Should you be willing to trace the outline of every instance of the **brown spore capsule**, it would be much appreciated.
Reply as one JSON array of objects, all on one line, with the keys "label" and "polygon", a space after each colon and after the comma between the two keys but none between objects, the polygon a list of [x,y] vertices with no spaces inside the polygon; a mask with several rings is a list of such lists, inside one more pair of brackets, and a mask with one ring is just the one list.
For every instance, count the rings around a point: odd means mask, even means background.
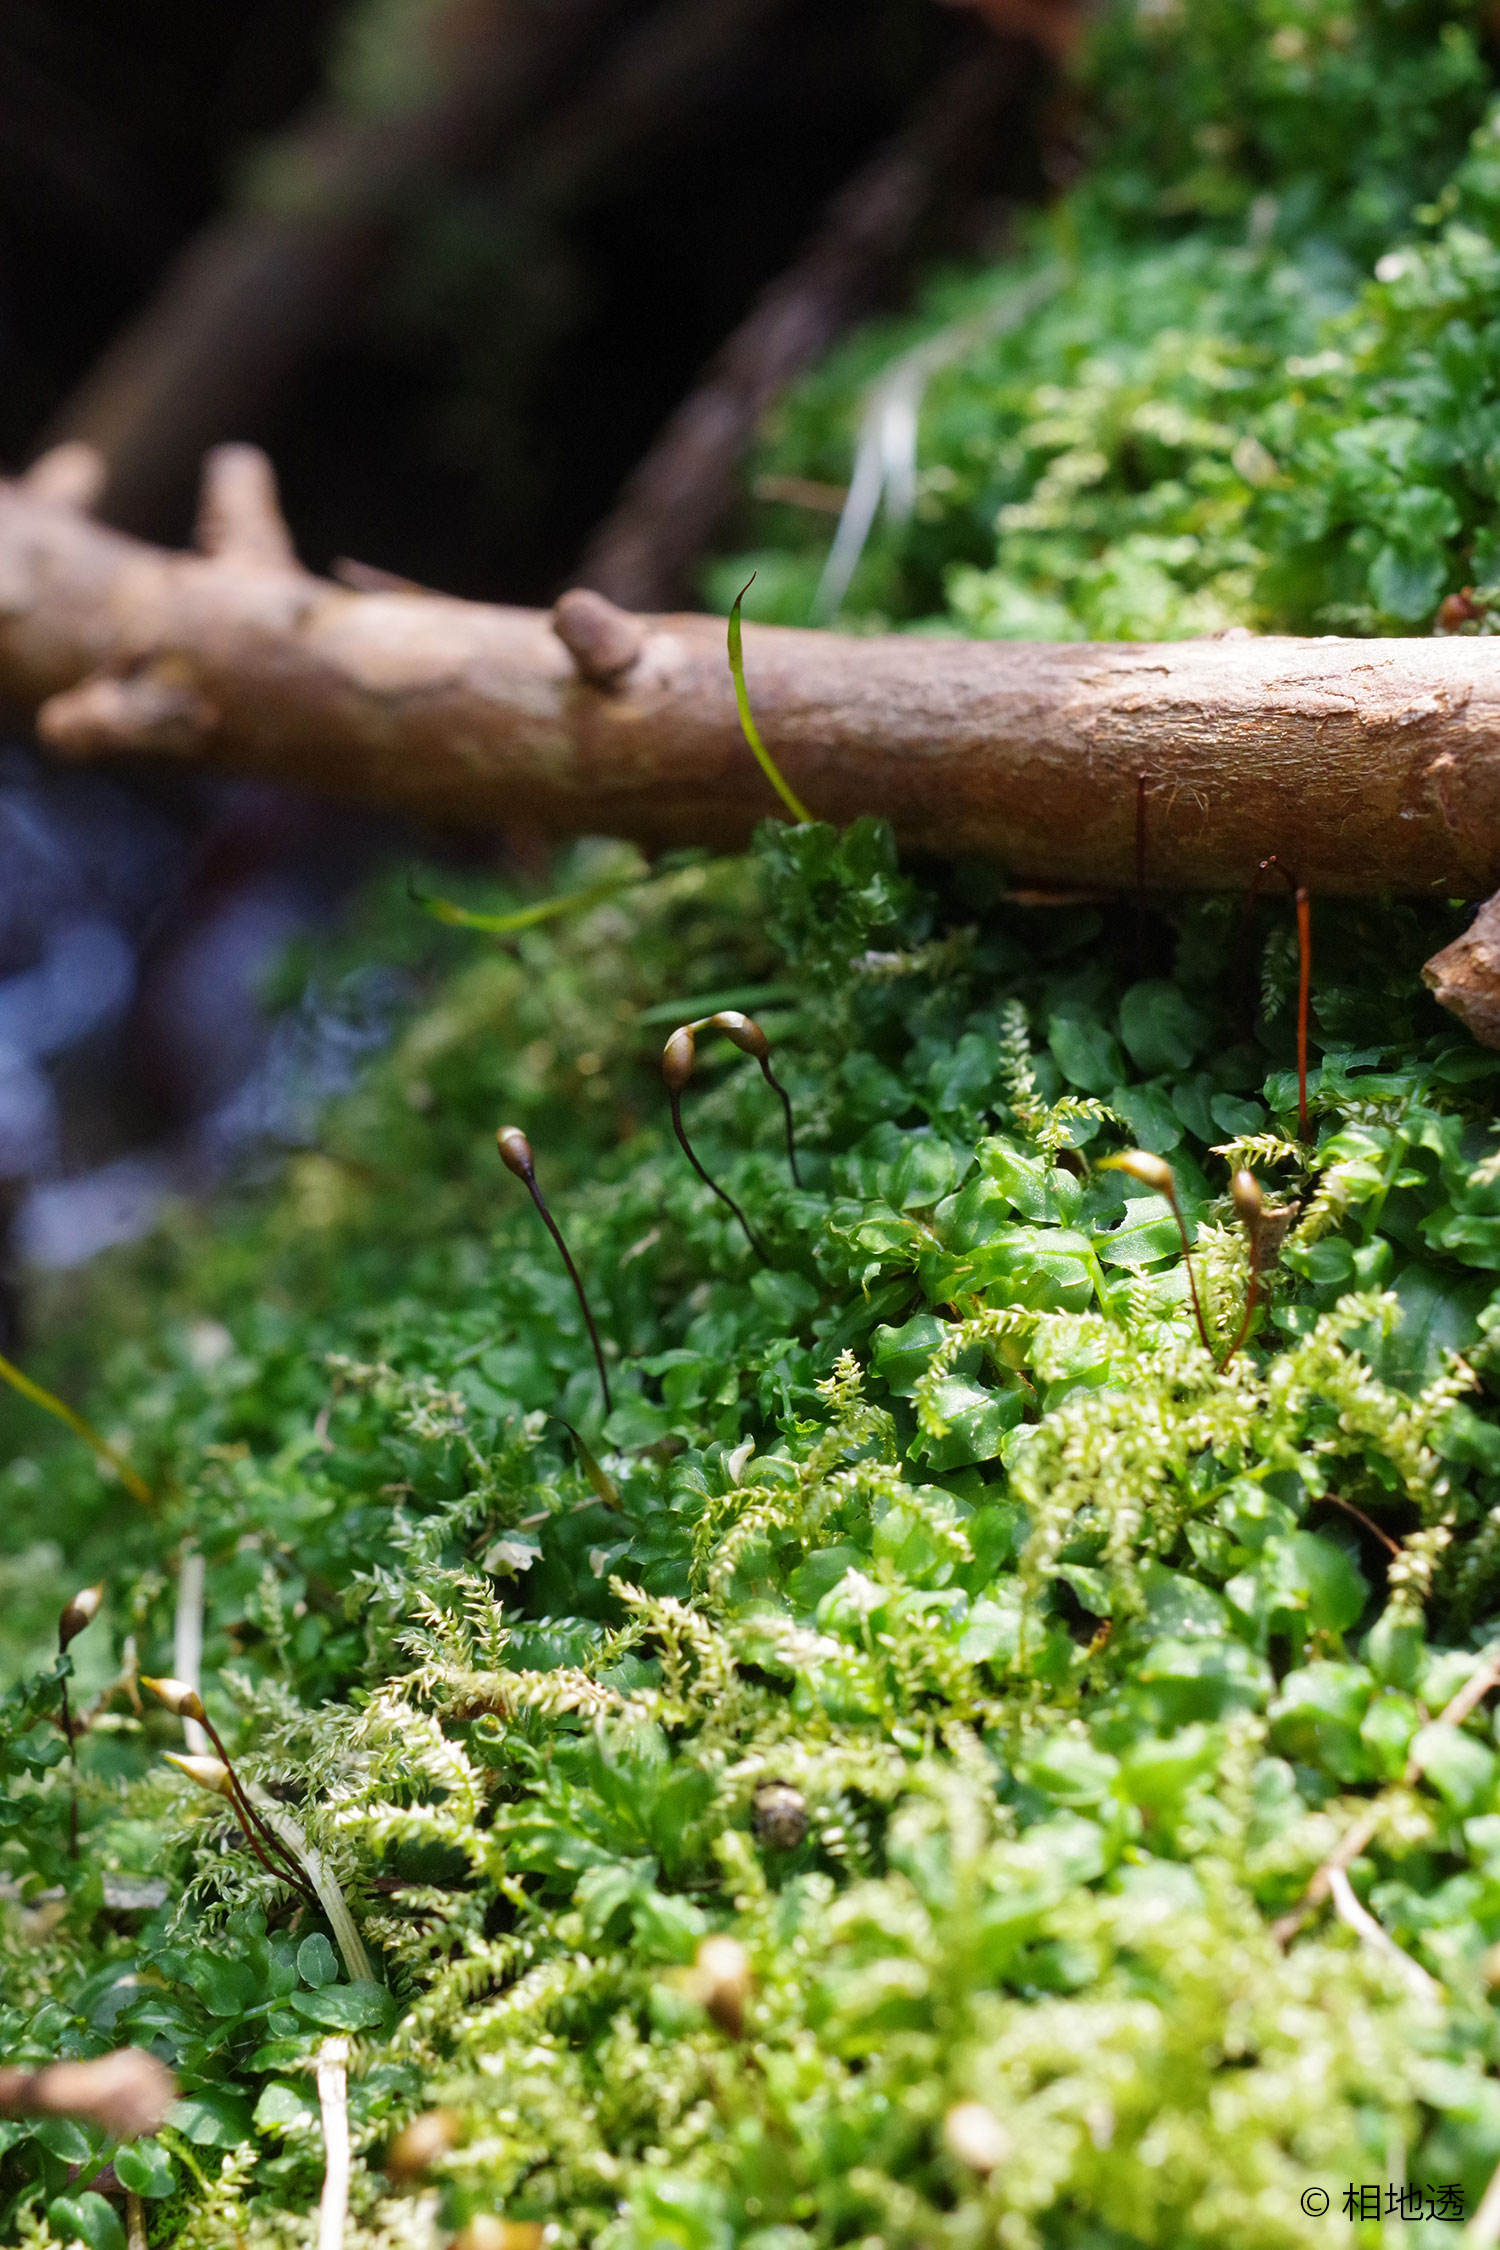
[{"label": "brown spore capsule", "polygon": [[103,1597],[103,1581],[74,1595],[60,1613],[58,1624],[58,1642],[60,1651],[66,1649],[74,1638],[92,1622],[98,1613]]},{"label": "brown spore capsule", "polygon": [[806,1801],[799,1791],[789,1784],[778,1781],[761,1783],[755,1792],[752,1809],[752,1823],[757,1840],[767,1849],[780,1852],[796,1851],[805,1840],[809,1825]]},{"label": "brown spore capsule", "polygon": [[1259,1183],[1248,1169],[1240,1168],[1233,1174],[1230,1192],[1236,1213],[1253,1243],[1263,1210],[1264,1199]]},{"label": "brown spore capsule", "polygon": [[456,2144],[461,2128],[461,2119],[452,2109],[436,2109],[417,2116],[395,2135],[387,2150],[383,2168],[390,2179],[402,2182],[417,2181]]},{"label": "brown spore capsule", "polygon": [[663,1077],[670,1093],[679,1095],[691,1078],[696,1058],[694,1027],[684,1026],[673,1031],[663,1048],[662,1063]]}]

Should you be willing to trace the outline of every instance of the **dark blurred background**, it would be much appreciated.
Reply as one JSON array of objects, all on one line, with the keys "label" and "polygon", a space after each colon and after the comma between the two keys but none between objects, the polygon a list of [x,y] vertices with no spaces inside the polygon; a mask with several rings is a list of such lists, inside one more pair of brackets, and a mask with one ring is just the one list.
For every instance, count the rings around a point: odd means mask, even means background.
[{"label": "dark blurred background", "polygon": [[[110,463],[101,514],[150,538],[186,543],[202,449],[247,438],[271,450],[301,556],[318,570],[346,557],[474,598],[545,604],[579,578],[641,608],[693,601],[702,554],[732,536],[740,469],[756,428],[791,382],[859,318],[898,305],[933,262],[993,251],[1066,160],[1050,73],[1067,37],[1066,0],[214,0],[8,0],[0,13],[0,469],[12,474],[60,438],[88,437]],[[98,778],[49,768],[14,719],[0,730],[0,1347],[20,1334],[19,1269],[72,1263],[142,1230],[170,1190],[206,1186],[244,1149],[304,1134],[313,1106],[381,1035],[397,996],[374,970],[271,1016],[261,997],[290,940],[326,924],[381,859],[446,848],[335,806],[147,769]],[[504,842],[462,845],[499,865]]]}]

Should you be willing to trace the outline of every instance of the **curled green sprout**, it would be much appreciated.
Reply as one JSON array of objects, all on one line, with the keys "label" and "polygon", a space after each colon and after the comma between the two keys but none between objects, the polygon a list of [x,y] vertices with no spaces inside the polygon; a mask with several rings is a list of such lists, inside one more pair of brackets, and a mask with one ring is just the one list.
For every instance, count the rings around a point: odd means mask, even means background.
[{"label": "curled green sprout", "polygon": [[755,573],[736,597],[728,621],[728,657],[740,723],[746,741],[769,782],[798,825],[810,823],[814,817],[785,779],[762,739],[750,704],[744,666],[741,621],[742,602],[755,578]]}]

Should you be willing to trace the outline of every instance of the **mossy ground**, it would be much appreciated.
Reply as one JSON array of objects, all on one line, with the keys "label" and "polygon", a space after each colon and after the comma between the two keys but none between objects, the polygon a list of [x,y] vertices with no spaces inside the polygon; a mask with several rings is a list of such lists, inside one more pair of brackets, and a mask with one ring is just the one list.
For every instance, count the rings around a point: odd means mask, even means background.
[{"label": "mossy ground", "polygon": [[[354,2038],[355,2242],[434,2246],[475,2212],[544,2223],[564,2250],[929,2250],[936,2244],[1075,2250],[1444,2241],[1499,2162],[1500,1763],[1488,1710],[1440,1718],[1492,1644],[1500,1598],[1500,1065],[1436,1012],[1418,973],[1461,909],[1315,902],[1310,1133],[1297,1130],[1294,934],[1285,902],[1020,909],[993,868],[901,870],[881,828],[769,827],[748,859],[662,861],[586,846],[556,883],[631,878],[587,910],[497,943],[435,930],[394,894],[354,942],[410,979],[404,1032],[280,1175],[101,1268],[49,1324],[46,1366],[148,1478],[149,1509],[102,1481],[87,1451],[11,1403],[1,1495],[11,1696],[0,1727],[1,2049],[25,2057],[153,2042],[178,2068],[184,2100],[134,2168],[157,2247],[307,2243],[322,2166],[311,2066],[330,2029]],[[1188,631],[1230,617],[1407,628],[1487,564],[1493,509],[1489,70],[1470,10],[1223,5],[1112,15],[1094,52],[1098,161],[1028,256],[1064,261],[1045,312],[934,386],[916,518],[871,549],[850,613],[1005,631]],[[344,1886],[376,1973],[348,1975],[324,1925],[251,1857],[223,1806],[163,1766],[177,1725],[120,1689],[83,1746],[76,1861],[49,1635],[65,1594],[100,1577],[107,1607],[72,1650],[81,1705],[129,1667],[166,1671],[186,1552],[206,1561],[204,1693],[244,1770],[293,1812]],[[0,2229],[8,2240],[120,2250],[119,2219],[89,2181],[106,2148],[58,2124],[0,2127]],[[765,1240],[764,1263],[674,1144],[655,1056],[672,1024],[728,1005],[757,1015],[795,1104],[803,1186],[789,1177],[779,1108],[747,1058],[705,1040],[684,1109],[696,1147]],[[890,345],[867,337],[788,411],[777,465],[842,477],[860,384]],[[568,1278],[492,1136],[522,1126],[605,1333],[616,1405],[608,1419]],[[1291,1215],[1244,1348],[1249,1248],[1226,1191],[1238,1163]],[[1355,1821],[1375,1815],[1340,1917],[1323,1904],[1285,1947],[1272,1930]],[[458,2121],[427,2181],[392,2183],[379,2160],[393,2129],[438,2104]],[[1099,1159],[1133,1145],[1169,1160],[1193,1241],[1206,1347],[1167,1202]],[[818,557],[776,516],[770,590],[804,605]],[[745,1948],[743,1988],[716,1994],[698,1962],[712,1934]],[[996,282],[991,274],[934,298],[926,327]]]},{"label": "mossy ground", "polygon": [[[13,1527],[69,1526],[71,1572],[106,1579],[108,1609],[75,1650],[102,1677],[130,1631],[143,1670],[170,1666],[174,1562],[189,1541],[207,1558],[206,1692],[247,1771],[282,1795],[342,1877],[378,1974],[350,1983],[313,1918],[250,1858],[225,1810],[162,1767],[175,1723],[122,1697],[83,1751],[82,1857],[71,1863],[51,1668],[17,1688],[7,1719],[6,2049],[22,2055],[153,2040],[176,2061],[185,2101],[162,2139],[153,2242],[301,2241],[321,2170],[310,2061],[331,2026],[354,2033],[360,2241],[424,2242],[476,2209],[554,2223],[564,2243],[1143,2243],[1327,2241],[1344,2187],[1390,2173],[1479,2193],[1500,2149],[1486,1947],[1500,1934],[1500,1770],[1483,1710],[1456,1731],[1431,1723],[1485,1646],[1500,1576],[1500,1432],[1485,1384],[1500,1237],[1489,1058],[1431,1009],[1414,971],[1452,917],[1379,907],[1319,911],[1313,1146],[1297,1142],[1287,910],[1200,903],[1171,916],[1004,907],[984,869],[914,882],[870,825],[769,830],[753,860],[665,866],[591,911],[445,970],[397,1044],[270,1195],[145,1262],[149,1280],[91,1393],[158,1495],[150,1511],[103,1489],[87,1453],[48,1442],[5,1472]],[[717,1000],[755,1006],[795,1102],[805,1188],[791,1186],[777,1108],[748,1059],[706,1044],[685,1104],[695,1142],[767,1240],[765,1267],[671,1141],[652,1053],[672,1021]],[[78,2130],[4,2128],[12,2238],[112,2240]],[[1429,1985],[1322,1914],[1285,1954],[1269,1931],[1366,1798],[1382,1824],[1353,1881]],[[1224,1148],[1301,1207],[1249,1345],[1222,1370],[1247,1283]],[[616,1408],[606,1423],[578,1309],[550,1244],[492,1148],[498,1118],[524,1126],[608,1337]],[[1183,1196],[1216,1352],[1196,1337],[1176,1229],[1162,1200],[1096,1160],[1130,1143],[1167,1154]],[[430,2187],[392,2194],[378,2156],[400,2118],[438,2103],[463,2122]],[[754,1969],[738,2040],[705,2012],[692,1963],[713,1931],[738,1937]],[[943,2120],[964,2099],[993,2111],[1009,2152],[987,2182],[947,2148]],[[601,1500],[564,1425],[578,1427],[616,1492]],[[145,1876],[168,1879],[159,1911],[119,1905]],[[95,1320],[141,1283],[126,1259]],[[1298,2199],[1321,2184],[1336,2200],[1315,2226]]]}]

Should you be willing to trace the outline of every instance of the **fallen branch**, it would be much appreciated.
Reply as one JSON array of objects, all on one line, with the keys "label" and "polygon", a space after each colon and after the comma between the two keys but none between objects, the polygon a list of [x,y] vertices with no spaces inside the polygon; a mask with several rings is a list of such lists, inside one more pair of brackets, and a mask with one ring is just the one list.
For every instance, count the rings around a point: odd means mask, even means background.
[{"label": "fallen branch", "polygon": [[[153,752],[389,804],[433,820],[627,835],[647,843],[738,847],[777,803],[740,733],[720,618],[633,616],[584,591],[566,596],[552,615],[407,591],[355,591],[302,572],[285,548],[268,465],[245,448],[224,448],[208,460],[203,518],[207,554],[168,553],[98,525],[57,497],[55,467],[0,488],[0,693],[37,711],[42,740],[67,758]],[[1240,890],[1273,851],[1315,892],[1484,895],[1500,883],[1500,644],[1483,638],[1383,641],[1231,638],[1155,645],[989,643],[747,627],[744,662],[765,740],[797,794],[823,819],[882,813],[911,851],[988,857],[1025,881],[1102,889]]]}]

